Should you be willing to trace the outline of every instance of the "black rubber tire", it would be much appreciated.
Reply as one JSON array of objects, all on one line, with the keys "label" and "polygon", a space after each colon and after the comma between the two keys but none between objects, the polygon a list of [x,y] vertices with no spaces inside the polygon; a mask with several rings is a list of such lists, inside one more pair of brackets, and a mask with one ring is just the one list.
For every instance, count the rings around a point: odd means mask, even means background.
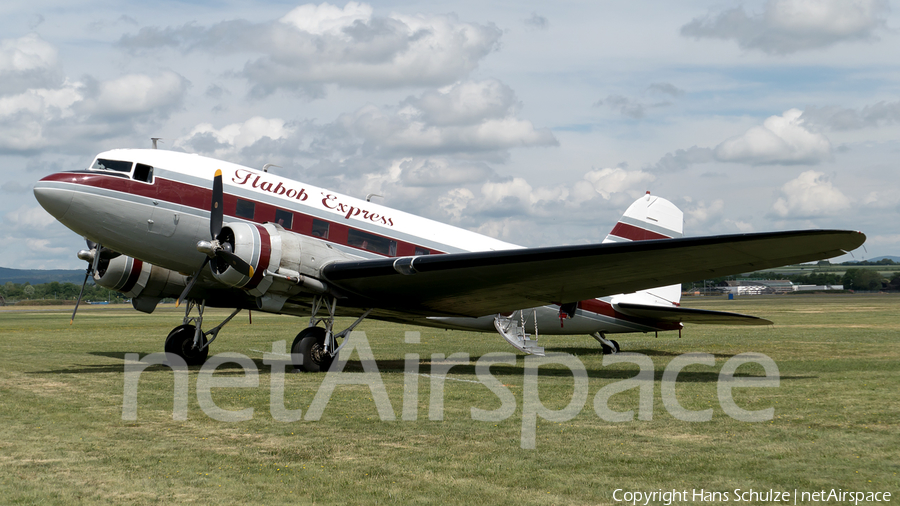
[{"label": "black rubber tire", "polygon": [[[172,353],[179,356],[184,359],[188,366],[202,365],[206,360],[210,349],[206,347],[201,350],[194,350],[193,344],[196,328],[194,325],[187,324],[179,326],[172,330],[167,337],[165,342],[164,349],[165,353]],[[205,336],[201,336],[201,346],[207,343]]]},{"label": "black rubber tire", "polygon": [[622,350],[621,349],[618,342],[614,340],[610,340],[610,342],[614,344],[615,350],[616,354],[617,353]]},{"label": "black rubber tire", "polygon": [[334,359],[325,352],[325,339],[326,329],[319,327],[309,327],[298,333],[291,347],[292,360],[296,370],[306,372],[324,372],[328,370]]},{"label": "black rubber tire", "polygon": [[619,344],[614,340],[609,340],[615,347],[611,347],[605,344],[601,344],[602,353],[605,355],[616,353],[618,353],[620,350]]}]

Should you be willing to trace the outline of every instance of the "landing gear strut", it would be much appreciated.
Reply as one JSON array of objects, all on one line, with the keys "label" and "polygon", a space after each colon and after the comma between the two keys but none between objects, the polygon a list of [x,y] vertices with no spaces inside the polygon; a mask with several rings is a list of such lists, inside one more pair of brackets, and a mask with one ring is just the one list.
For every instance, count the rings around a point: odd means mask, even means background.
[{"label": "landing gear strut", "polygon": [[[166,339],[164,348],[166,353],[173,353],[183,358],[188,365],[202,365],[205,361],[209,352],[208,346],[216,339],[218,332],[240,312],[240,307],[232,313],[219,325],[208,331],[202,331],[203,315],[205,308],[205,299],[199,303],[188,299],[182,324],[171,331]],[[198,315],[192,318],[190,314],[196,306]]]},{"label": "landing gear strut", "polygon": [[614,340],[610,340],[606,338],[605,333],[601,332],[595,332],[590,335],[601,344],[602,354],[614,354],[619,352],[620,350],[619,344]]},{"label": "landing gear strut", "polygon": [[[327,295],[317,295],[313,300],[311,317],[307,328],[303,330],[296,336],[291,349],[292,361],[297,371],[314,372],[327,371],[340,350],[347,342],[347,337],[353,329],[363,321],[370,313],[371,309],[367,310],[352,323],[348,328],[336,334],[333,333],[333,328],[337,303],[337,298]],[[329,315],[321,319],[316,316],[324,306]],[[324,322],[324,328],[317,326],[319,322]],[[343,340],[341,344],[337,345],[338,338]]]}]

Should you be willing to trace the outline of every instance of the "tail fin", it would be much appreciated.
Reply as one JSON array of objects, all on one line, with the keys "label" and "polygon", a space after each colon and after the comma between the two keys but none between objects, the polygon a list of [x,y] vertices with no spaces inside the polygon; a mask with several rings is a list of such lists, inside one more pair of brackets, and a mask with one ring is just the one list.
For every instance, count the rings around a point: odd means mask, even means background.
[{"label": "tail fin", "polygon": [[664,198],[653,196],[648,192],[631,205],[603,242],[620,242],[656,239],[678,238],[683,236],[683,212],[669,201]]},{"label": "tail fin", "polygon": [[[660,197],[652,196],[649,191],[630,206],[612,230],[603,241],[604,243],[679,238],[683,236],[683,212],[668,200]],[[662,287],[640,291],[633,294],[622,295],[615,297],[617,301],[657,305],[670,305],[679,303],[681,295],[681,284]]]}]

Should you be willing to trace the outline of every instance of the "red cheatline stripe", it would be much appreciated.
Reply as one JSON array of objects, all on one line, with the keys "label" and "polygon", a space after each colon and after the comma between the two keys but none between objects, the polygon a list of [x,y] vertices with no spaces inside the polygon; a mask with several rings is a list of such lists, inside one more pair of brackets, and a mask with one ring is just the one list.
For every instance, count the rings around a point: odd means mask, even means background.
[{"label": "red cheatline stripe", "polygon": [[120,290],[123,294],[129,292],[133,289],[137,282],[140,276],[142,270],[142,266],[143,262],[137,259],[133,259],[132,269],[126,282]]},{"label": "red cheatline stripe", "polygon": [[671,237],[621,222],[618,222],[610,234],[619,237],[633,241],[637,241],[659,239],[669,239]]},{"label": "red cheatline stripe", "polygon": [[[152,185],[135,181],[122,177],[115,177],[104,174],[69,173],[64,172],[47,175],[42,181],[57,181],[101,188],[164,201],[207,211],[211,208],[211,190],[163,178],[157,177]],[[267,202],[246,197],[240,198],[254,202],[258,213],[264,208],[271,211],[273,218],[276,209],[285,209],[295,214],[294,224],[298,222],[301,217],[323,219],[304,213],[301,209],[297,209],[287,206],[279,206]],[[233,200],[238,197],[225,193],[226,219],[233,216]],[[323,220],[331,224],[345,226],[344,220],[339,221]],[[435,254],[443,253],[442,251],[421,246]],[[232,212],[229,212],[229,199],[232,199],[231,208]],[[420,245],[405,243],[411,248]],[[255,222],[262,223],[258,218]],[[339,243],[346,245],[346,241]],[[410,256],[414,250],[410,249]],[[308,231],[304,235],[310,235]]]},{"label": "red cheatline stripe", "polygon": [[258,287],[264,276],[264,271],[268,268],[271,255],[271,237],[267,230],[262,226],[256,225],[260,235],[260,256],[256,266],[254,266],[254,275],[248,283],[241,288],[246,289],[252,289]]}]

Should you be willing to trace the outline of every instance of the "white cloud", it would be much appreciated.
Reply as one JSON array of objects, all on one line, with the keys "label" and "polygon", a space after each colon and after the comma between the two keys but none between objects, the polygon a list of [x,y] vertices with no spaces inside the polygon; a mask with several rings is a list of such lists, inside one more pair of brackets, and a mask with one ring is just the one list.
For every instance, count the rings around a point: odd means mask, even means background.
[{"label": "white cloud", "polygon": [[6,39],[0,40],[0,76],[10,73],[18,73],[39,70],[51,69],[57,65],[58,53],[55,47],[35,34],[30,34],[17,39]]},{"label": "white cloud", "polygon": [[461,160],[455,160],[444,158],[407,158],[397,165],[398,173],[398,179],[408,186],[423,187],[477,183],[487,180],[494,173],[486,164]]},{"label": "white cloud", "polygon": [[189,151],[200,152],[221,158],[233,156],[239,151],[252,145],[263,139],[281,140],[290,136],[294,132],[286,124],[284,120],[277,118],[265,118],[256,116],[244,122],[229,124],[217,130],[212,124],[206,123],[195,126],[188,135],[175,140],[174,145],[181,148],[188,148]]},{"label": "white cloud", "polygon": [[454,15],[416,15],[394,14],[384,17],[374,16],[372,6],[351,1],[342,8],[325,3],[301,5],[278,20],[254,25],[246,21],[227,21],[206,28],[190,24],[174,28],[142,28],[137,34],[123,36],[119,43],[121,47],[137,52],[164,47],[178,47],[185,51],[198,51],[229,55],[251,55],[238,73],[252,84],[252,95],[263,97],[281,89],[313,97],[322,97],[328,84],[368,89],[445,85],[467,76],[483,58],[498,47],[501,32],[496,26],[462,22]]},{"label": "white cloud", "polygon": [[600,194],[604,199],[609,200],[612,194],[626,192],[634,198],[645,192],[646,188],[641,189],[640,186],[655,180],[655,176],[646,172],[640,171],[630,171],[620,168],[605,168],[600,170],[592,170],[584,175],[584,179],[591,183],[596,192]]},{"label": "white cloud", "polygon": [[64,140],[48,135],[47,130],[59,124],[74,120],[73,106],[83,100],[82,87],[78,84],[67,84],[60,89],[32,89],[16,95],[0,96],[0,150],[18,152],[25,152],[39,149],[58,144]]},{"label": "white cloud", "polygon": [[143,74],[130,74],[108,81],[100,83],[96,96],[89,107],[91,113],[107,116],[130,116],[147,113],[152,111],[156,113],[166,113],[180,106],[188,86],[187,80],[173,71],[166,71],[154,76]]},{"label": "white cloud", "polygon": [[280,22],[292,25],[301,31],[316,35],[332,34],[341,36],[344,30],[350,28],[357,22],[364,23],[370,22],[373,11],[371,6],[354,2],[348,2],[343,9],[326,3],[318,5],[308,4],[298,6],[279,20]]},{"label": "white cloud", "polygon": [[[496,81],[480,82],[463,82],[407,99],[397,106],[381,108],[371,105],[360,108],[355,113],[342,115],[326,130],[342,141],[348,136],[358,139],[366,151],[388,156],[407,156],[419,154],[446,154],[485,157],[504,157],[507,150],[517,147],[540,146],[553,146],[559,144],[549,129],[536,129],[531,122],[515,117],[518,103],[509,88]],[[321,144],[329,143],[327,138]]]},{"label": "white cloud", "polygon": [[717,199],[708,204],[703,201],[697,202],[690,207],[684,210],[686,230],[702,230],[704,226],[715,220],[720,219],[725,207],[723,199]]},{"label": "white cloud", "polygon": [[801,119],[811,125],[838,131],[853,130],[870,127],[878,127],[900,123],[900,101],[891,102],[881,101],[874,104],[867,105],[860,109],[843,108],[834,106],[818,107],[812,106],[805,109]]},{"label": "white cloud", "polygon": [[468,205],[475,197],[473,192],[466,188],[454,188],[438,199],[438,204],[445,214],[450,217],[450,222],[458,222],[463,215]]},{"label": "white cloud", "polygon": [[8,213],[4,216],[4,220],[10,227],[10,229],[30,233],[36,230],[43,230],[55,223],[55,219],[40,206],[24,205],[17,209]]},{"label": "white cloud", "polygon": [[0,95],[0,151],[25,153],[82,142],[97,136],[112,136],[126,134],[151,125],[153,121],[166,118],[168,114],[180,107],[188,86],[186,80],[174,72],[164,72],[158,75],[132,74],[108,81],[64,82],[54,88],[32,88],[19,93]]},{"label": "white cloud", "polygon": [[29,34],[16,39],[0,39],[0,93],[14,93],[21,92],[34,87],[48,87],[58,85],[61,80],[58,57],[58,52],[55,46],[45,41],[35,34]]},{"label": "white cloud", "polygon": [[438,126],[461,125],[476,123],[486,118],[503,118],[515,114],[520,106],[512,89],[497,80],[490,79],[482,81],[465,81],[433,91],[427,91],[418,97],[411,97],[406,101],[415,108],[408,112],[420,116],[425,121]]},{"label": "white cloud", "polygon": [[769,164],[815,164],[831,158],[831,145],[827,138],[820,134],[811,132],[805,128],[801,110],[796,109],[787,110],[782,116],[772,116],[765,120],[762,126],[753,127],[741,136],[724,141],[715,148],[715,158],[721,161],[746,163],[754,165]]},{"label": "white cloud", "polygon": [[481,188],[481,193],[487,203],[492,204],[499,203],[504,201],[509,202],[517,201],[522,204],[528,205],[537,200],[533,194],[533,189],[525,179],[516,177],[509,180],[497,182],[487,182]]},{"label": "white cloud", "polygon": [[885,19],[890,10],[887,0],[768,0],[762,13],[747,13],[742,6],[722,11],[717,14],[696,18],[681,28],[681,35],[697,38],[711,38],[735,40],[742,49],[757,49],[770,54],[785,54],[805,50],[824,48],[843,41],[876,39],[876,32],[886,27]]},{"label": "white cloud", "polygon": [[797,178],[786,183],[781,189],[781,196],[776,201],[773,206],[775,213],[782,218],[811,218],[837,215],[850,207],[851,201],[826,178],[824,174],[813,170],[801,173]]}]

